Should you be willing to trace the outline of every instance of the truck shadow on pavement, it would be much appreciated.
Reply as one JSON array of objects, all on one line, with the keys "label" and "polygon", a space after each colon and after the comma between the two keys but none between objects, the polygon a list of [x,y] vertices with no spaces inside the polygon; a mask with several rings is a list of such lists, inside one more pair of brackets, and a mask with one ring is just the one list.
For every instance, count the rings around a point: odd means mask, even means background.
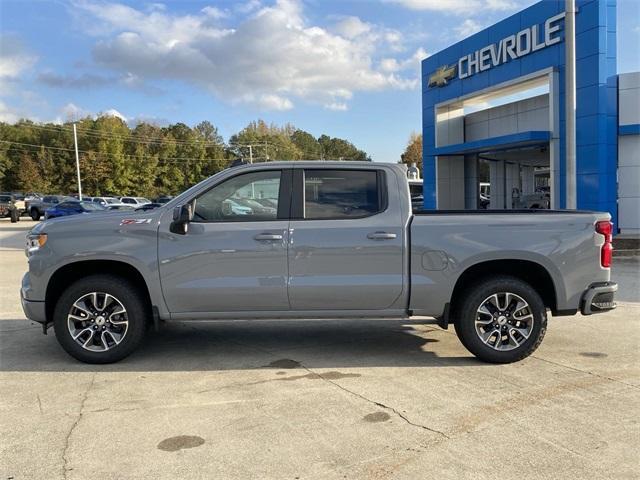
[{"label": "truck shadow on pavement", "polygon": [[451,330],[443,331],[430,320],[267,320],[200,322],[180,322],[163,324],[159,332],[149,331],[144,343],[135,353],[118,363],[106,365],[89,365],[78,362],[63,351],[56,340],[52,328],[45,337],[38,325],[24,320],[0,320],[0,372],[61,372],[216,371],[273,368],[279,369],[292,368],[324,369],[374,367],[408,367],[485,366],[466,351]]}]

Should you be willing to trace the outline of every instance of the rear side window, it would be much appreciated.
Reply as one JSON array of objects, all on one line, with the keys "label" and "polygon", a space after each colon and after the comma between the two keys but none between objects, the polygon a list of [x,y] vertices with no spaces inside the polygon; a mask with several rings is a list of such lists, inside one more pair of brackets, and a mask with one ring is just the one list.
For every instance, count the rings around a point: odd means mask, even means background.
[{"label": "rear side window", "polygon": [[133,199],[131,198],[127,198],[125,197],[121,199],[122,203],[130,204],[134,204],[137,202]]},{"label": "rear side window", "polygon": [[373,215],[385,209],[386,193],[383,189],[384,182],[383,172],[374,170],[346,170],[311,169],[305,170],[304,181],[304,219],[340,219],[361,218]]}]

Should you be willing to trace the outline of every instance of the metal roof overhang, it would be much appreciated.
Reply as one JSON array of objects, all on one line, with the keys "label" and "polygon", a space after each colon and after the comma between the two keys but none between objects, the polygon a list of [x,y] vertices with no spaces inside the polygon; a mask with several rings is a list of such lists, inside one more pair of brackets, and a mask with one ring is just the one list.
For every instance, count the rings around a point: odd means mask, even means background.
[{"label": "metal roof overhang", "polygon": [[495,137],[474,141],[440,147],[434,149],[431,154],[435,156],[449,156],[491,152],[534,146],[548,143],[551,138],[551,132],[547,131],[528,131],[518,133]]}]

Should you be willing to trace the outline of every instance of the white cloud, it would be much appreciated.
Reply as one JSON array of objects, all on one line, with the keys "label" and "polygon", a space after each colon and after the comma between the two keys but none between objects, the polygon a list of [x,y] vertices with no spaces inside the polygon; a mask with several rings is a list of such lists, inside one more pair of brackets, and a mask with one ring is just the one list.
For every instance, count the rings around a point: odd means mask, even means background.
[{"label": "white cloud", "polygon": [[[115,108],[110,108],[96,114],[90,110],[80,107],[71,102],[68,103],[60,109],[59,114],[53,121],[53,123],[57,123],[70,122],[82,119],[88,117],[95,119],[102,117],[117,117],[126,123],[130,120]],[[137,120],[135,118],[131,120]]]},{"label": "white cloud", "polygon": [[383,71],[390,72],[397,72],[413,68],[419,72],[421,61],[430,55],[426,50],[420,47],[407,59],[399,61],[394,58],[385,58],[380,61],[380,67]]},{"label": "white cloud", "polygon": [[91,23],[97,26],[94,32],[109,32],[94,46],[93,54],[96,61],[102,65],[145,81],[152,79],[177,79],[203,87],[223,100],[253,104],[261,108],[284,110],[292,108],[296,99],[324,105],[345,103],[355,92],[413,88],[417,85],[417,77],[400,75],[380,67],[378,57],[398,50],[402,42],[400,33],[364,22],[356,17],[342,17],[328,29],[309,24],[303,14],[301,4],[294,0],[280,0],[272,6],[262,7],[231,28],[223,28],[203,11],[196,15],[175,15],[159,11],[143,12],[122,4],[79,1],[75,6],[90,17]]},{"label": "white cloud", "polygon": [[11,89],[11,83],[20,79],[23,74],[35,64],[37,57],[29,53],[19,38],[13,35],[5,34],[0,34],[0,95],[6,95]]},{"label": "white cloud", "polygon": [[485,10],[498,11],[505,11],[517,8],[516,3],[512,0],[387,0],[387,1],[401,5],[409,9],[420,11],[432,11],[456,14],[468,14],[474,11],[481,11]]},{"label": "white cloud", "polygon": [[126,117],[117,110],[113,108],[105,110],[96,116],[99,117],[115,117],[120,119],[126,123],[128,121],[127,117]]},{"label": "white cloud", "polygon": [[282,97],[278,95],[272,94],[263,94],[257,97],[259,98],[250,100],[251,102],[255,101],[260,108],[267,110],[278,110],[282,111],[292,109],[294,104],[288,98]]},{"label": "white cloud", "polygon": [[57,121],[54,123],[61,123],[65,121],[73,121],[88,117],[94,117],[92,112],[79,107],[73,103],[67,103],[60,111],[61,115],[57,117]]},{"label": "white cloud", "polygon": [[201,11],[203,13],[207,16],[214,19],[220,19],[224,18],[228,16],[228,13],[216,7],[210,6],[206,6],[208,7],[204,7]]},{"label": "white cloud", "polygon": [[250,0],[244,3],[239,3],[235,6],[235,10],[240,13],[245,14],[252,12],[256,10],[261,7],[261,2],[258,0]]},{"label": "white cloud", "polygon": [[479,31],[483,28],[483,25],[476,21],[470,18],[467,18],[458,26],[454,28],[455,34],[456,32],[457,37],[462,38],[467,37]]},{"label": "white cloud", "polygon": [[326,109],[336,111],[344,111],[348,110],[348,107],[346,103],[342,102],[333,102],[331,103],[323,105]]},{"label": "white cloud", "polygon": [[2,101],[0,99],[0,122],[10,123],[14,123],[18,121],[22,117],[17,110],[7,105]]},{"label": "white cloud", "polygon": [[334,26],[334,31],[340,35],[346,38],[352,39],[358,36],[371,31],[372,27],[371,25],[354,16],[347,16],[349,17],[344,17]]}]

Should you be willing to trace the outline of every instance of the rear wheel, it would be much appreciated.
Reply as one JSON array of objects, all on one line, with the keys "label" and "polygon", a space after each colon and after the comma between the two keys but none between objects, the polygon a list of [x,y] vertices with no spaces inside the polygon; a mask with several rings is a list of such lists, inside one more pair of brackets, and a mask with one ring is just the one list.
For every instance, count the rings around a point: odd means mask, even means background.
[{"label": "rear wheel", "polygon": [[30,215],[32,219],[32,220],[37,221],[40,219],[40,214],[38,210],[34,208],[30,210]]},{"label": "rear wheel", "polygon": [[466,298],[462,300],[454,314],[455,330],[463,345],[478,358],[484,361],[494,363],[511,363],[525,358],[535,351],[542,341],[546,331],[547,322],[546,309],[540,296],[528,283],[513,277],[503,276],[485,278],[480,284],[470,289]]},{"label": "rear wheel", "polygon": [[57,303],[54,312],[54,326],[56,338],[68,354],[83,362],[100,364],[116,362],[126,357],[138,347],[143,338],[147,316],[144,299],[134,285],[122,278],[109,275],[95,275],[78,280],[64,291]]}]

